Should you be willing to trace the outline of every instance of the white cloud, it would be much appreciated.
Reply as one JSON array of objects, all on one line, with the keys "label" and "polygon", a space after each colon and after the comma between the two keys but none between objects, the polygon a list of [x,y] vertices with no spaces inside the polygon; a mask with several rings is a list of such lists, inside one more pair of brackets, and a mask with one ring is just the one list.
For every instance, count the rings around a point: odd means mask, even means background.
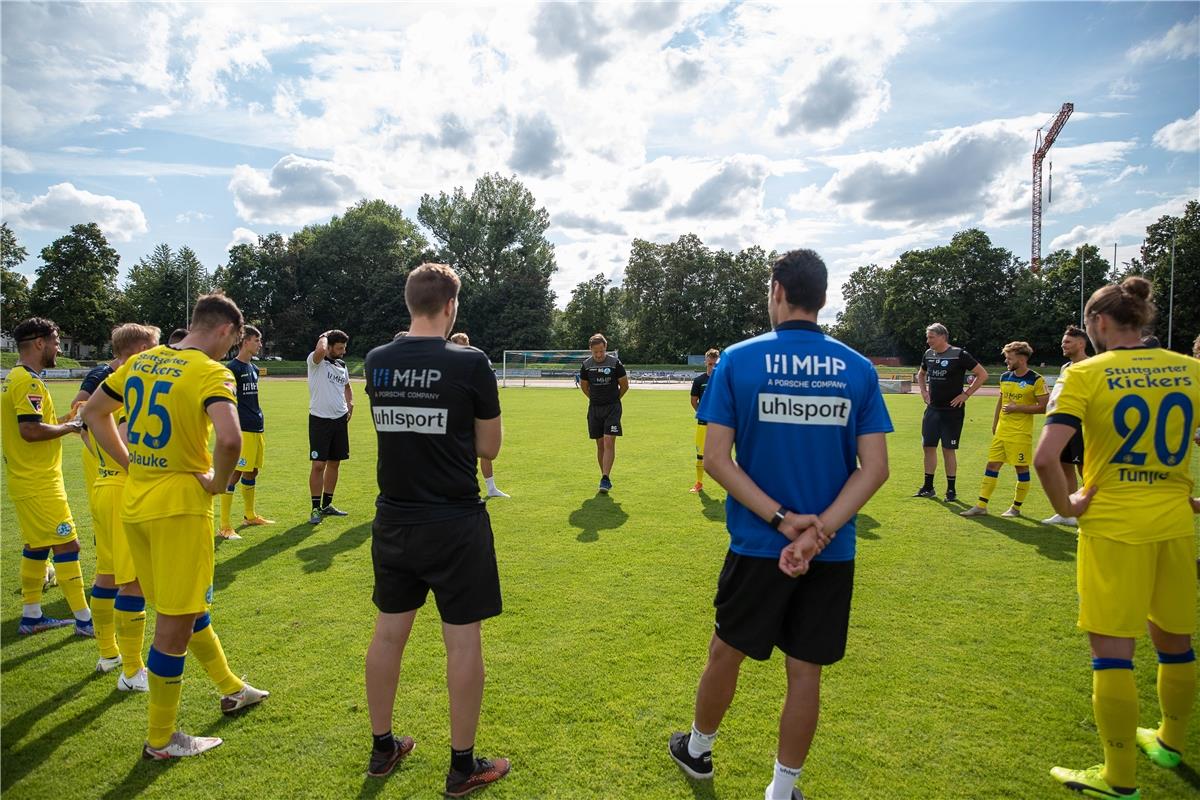
[{"label": "white cloud", "polygon": [[1195,152],[1200,151],[1200,109],[1189,118],[1179,119],[1160,128],[1154,135],[1153,140],[1154,144],[1164,149],[1175,152]]},{"label": "white cloud", "polygon": [[230,249],[239,244],[249,244],[254,245],[258,243],[259,236],[254,231],[244,227],[236,227],[232,233],[232,238],[225,246],[224,250],[227,254]]},{"label": "white cloud", "polygon": [[290,154],[280,159],[268,173],[245,165],[238,165],[229,184],[238,216],[250,223],[301,225],[328,217],[360,199],[366,194],[350,171],[332,162],[305,158]]},{"label": "white cloud", "polygon": [[58,149],[62,152],[75,155],[92,155],[100,152],[97,148],[82,146],[63,146]]},{"label": "white cloud", "polygon": [[0,163],[4,172],[18,174],[32,172],[34,169],[33,162],[26,153],[18,149],[4,145],[0,150]]},{"label": "white cloud", "polygon": [[1133,62],[1144,62],[1164,59],[1169,60],[1181,60],[1193,57],[1200,53],[1200,17],[1195,17],[1187,22],[1180,22],[1171,27],[1165,35],[1148,38],[1139,43],[1128,51],[1127,56]]},{"label": "white cloud", "polygon": [[147,221],[141,207],[135,202],[104,195],[99,195],[77,188],[70,183],[59,183],[48,188],[47,193],[26,202],[14,197],[4,197],[4,217],[14,225],[46,230],[66,230],[76,224],[95,222],[109,238],[119,241],[127,241],[148,231]]},{"label": "white cloud", "polygon": [[1071,249],[1085,243],[1099,244],[1102,250],[1113,243],[1124,244],[1139,243],[1143,241],[1147,227],[1163,216],[1178,216],[1182,214],[1187,203],[1200,195],[1200,187],[1193,187],[1190,191],[1151,207],[1135,209],[1115,216],[1107,222],[1093,225],[1077,225],[1067,232],[1054,238],[1050,244],[1050,250]]},{"label": "white cloud", "polygon": [[211,218],[211,215],[200,211],[188,211],[177,215],[175,219],[176,223],[181,224],[186,224],[194,222],[200,222]]}]

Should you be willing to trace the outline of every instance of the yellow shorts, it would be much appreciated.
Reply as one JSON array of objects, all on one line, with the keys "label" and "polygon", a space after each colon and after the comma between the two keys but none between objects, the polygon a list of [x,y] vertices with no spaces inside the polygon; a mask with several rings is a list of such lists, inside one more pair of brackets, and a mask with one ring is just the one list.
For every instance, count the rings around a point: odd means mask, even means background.
[{"label": "yellow shorts", "polygon": [[86,446],[81,446],[83,474],[86,490],[90,498],[91,493],[98,476],[98,460]]},{"label": "yellow shorts", "polygon": [[247,472],[261,469],[263,465],[265,446],[265,434],[261,432],[250,432],[242,431],[242,439],[241,454],[236,469]]},{"label": "yellow shorts", "polygon": [[1032,465],[1032,440],[1016,441],[993,438],[988,452],[987,461],[992,462],[998,462],[1017,466],[1028,467]]},{"label": "yellow shorts", "polygon": [[24,544],[32,550],[38,550],[57,545],[61,545],[77,539],[77,532],[66,496],[40,495],[33,497],[13,500],[19,526]]},{"label": "yellow shorts", "polygon": [[707,426],[696,424],[695,442],[696,454],[698,459],[702,459],[704,454],[704,449]]},{"label": "yellow shorts", "polygon": [[137,575],[125,532],[122,517],[122,500],[124,484],[99,484],[93,488],[91,499],[96,551],[96,573],[113,575],[117,585],[128,584],[135,580]]},{"label": "yellow shorts", "polygon": [[1195,632],[1197,611],[1196,545],[1194,535],[1190,534],[1158,542],[1129,544],[1101,537],[1082,535],[1078,536],[1077,585],[1080,602],[1079,627],[1089,632],[1113,637],[1134,638],[1145,632],[1147,618],[1168,633],[1189,635]]},{"label": "yellow shorts", "polygon": [[205,612],[212,603],[214,564],[214,549],[211,517],[204,515],[181,515],[140,522],[126,521],[124,527],[139,583],[147,600],[159,614],[182,615]]}]

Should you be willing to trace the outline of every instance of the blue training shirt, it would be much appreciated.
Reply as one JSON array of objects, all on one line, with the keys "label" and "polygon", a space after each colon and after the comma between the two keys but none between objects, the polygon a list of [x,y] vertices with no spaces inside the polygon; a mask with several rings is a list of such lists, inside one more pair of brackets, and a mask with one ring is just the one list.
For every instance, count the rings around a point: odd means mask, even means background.
[{"label": "blue training shirt", "polygon": [[[866,358],[832,337],[824,335],[814,322],[786,321],[771,332],[733,345],[723,353],[696,412],[698,420],[734,428],[736,462],[763,491],[794,512],[820,514],[831,504],[857,466],[857,436],[894,430],[879,387],[876,370]],[[746,556],[777,558],[789,540],[730,495],[725,503],[731,551]],[[819,561],[847,561],[855,559],[855,519],[850,519],[818,557]]]}]

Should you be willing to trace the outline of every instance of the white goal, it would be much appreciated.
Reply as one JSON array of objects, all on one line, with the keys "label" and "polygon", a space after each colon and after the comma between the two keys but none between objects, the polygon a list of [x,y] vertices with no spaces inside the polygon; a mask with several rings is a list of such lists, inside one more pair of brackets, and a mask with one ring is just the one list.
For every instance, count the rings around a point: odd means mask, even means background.
[{"label": "white goal", "polygon": [[[503,354],[501,377],[501,386],[507,387],[512,380],[514,386],[527,386],[530,382],[555,381],[572,381],[578,376],[580,365],[591,355],[590,350],[505,350]],[[609,355],[618,356],[618,350],[608,350]]]}]

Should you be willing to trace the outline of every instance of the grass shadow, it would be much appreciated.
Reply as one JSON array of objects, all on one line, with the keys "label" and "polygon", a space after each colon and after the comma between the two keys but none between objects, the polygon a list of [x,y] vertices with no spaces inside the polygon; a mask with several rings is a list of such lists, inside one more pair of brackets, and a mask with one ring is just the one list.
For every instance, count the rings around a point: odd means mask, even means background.
[{"label": "grass shadow", "polygon": [[287,550],[295,547],[314,534],[317,527],[304,522],[279,533],[266,536],[254,544],[239,551],[236,556],[216,564],[214,580],[214,590],[222,590],[235,580],[237,575],[242,571],[258,565],[264,561]]},{"label": "grass shadow", "polygon": [[[73,630],[63,629],[68,633],[61,638],[51,640],[49,644],[36,650],[4,660],[0,668],[0,673],[6,673],[21,666],[30,661],[39,658],[64,647],[81,638],[74,635]],[[15,620],[19,626],[19,617]],[[45,637],[48,641],[52,637]]]},{"label": "grass shadow", "polygon": [[607,494],[599,494],[584,501],[581,506],[569,515],[568,523],[580,531],[576,540],[586,543],[598,541],[600,530],[614,530],[624,525],[630,516]]},{"label": "grass shadow", "polygon": [[695,780],[685,777],[688,783],[693,796],[697,800],[716,800],[720,797],[717,792],[716,783],[715,779],[705,780]]},{"label": "grass shadow", "polygon": [[[114,689],[98,702],[60,723],[50,730],[39,735],[23,748],[7,751],[5,757],[5,765],[0,783],[0,791],[6,791],[31,771],[46,762],[60,746],[105,713],[109,708],[122,700],[123,696]],[[86,680],[80,682],[80,686],[90,682]]]},{"label": "grass shadow", "polygon": [[[4,750],[7,751],[15,743],[20,741],[39,720],[75,697],[96,677],[98,673],[93,673],[69,686],[63,688],[41,702],[6,723],[3,730],[4,742]],[[6,757],[4,773],[8,772],[9,767]]]},{"label": "grass shadow", "polygon": [[868,540],[879,540],[881,537],[875,532],[880,526],[878,521],[869,515],[858,512],[856,519],[856,537]]},{"label": "grass shadow", "polygon": [[1076,553],[1076,536],[1066,532],[1054,526],[1047,526],[1022,518],[1003,518],[990,515],[972,518],[972,522],[982,525],[1019,543],[1035,547],[1039,555],[1054,561],[1072,561]]},{"label": "grass shadow", "polygon": [[1181,762],[1174,770],[1183,782],[1195,789],[1200,790],[1200,776],[1194,768],[1185,762]]},{"label": "grass shadow", "polygon": [[344,531],[336,538],[329,542],[305,548],[297,551],[297,557],[305,563],[302,568],[305,573],[311,573],[325,571],[331,567],[334,559],[339,554],[357,549],[371,535],[372,523],[367,522]]},{"label": "grass shadow", "polygon": [[703,506],[702,513],[705,518],[713,521],[722,522],[726,521],[725,501],[710,495],[703,488],[698,494]]}]

